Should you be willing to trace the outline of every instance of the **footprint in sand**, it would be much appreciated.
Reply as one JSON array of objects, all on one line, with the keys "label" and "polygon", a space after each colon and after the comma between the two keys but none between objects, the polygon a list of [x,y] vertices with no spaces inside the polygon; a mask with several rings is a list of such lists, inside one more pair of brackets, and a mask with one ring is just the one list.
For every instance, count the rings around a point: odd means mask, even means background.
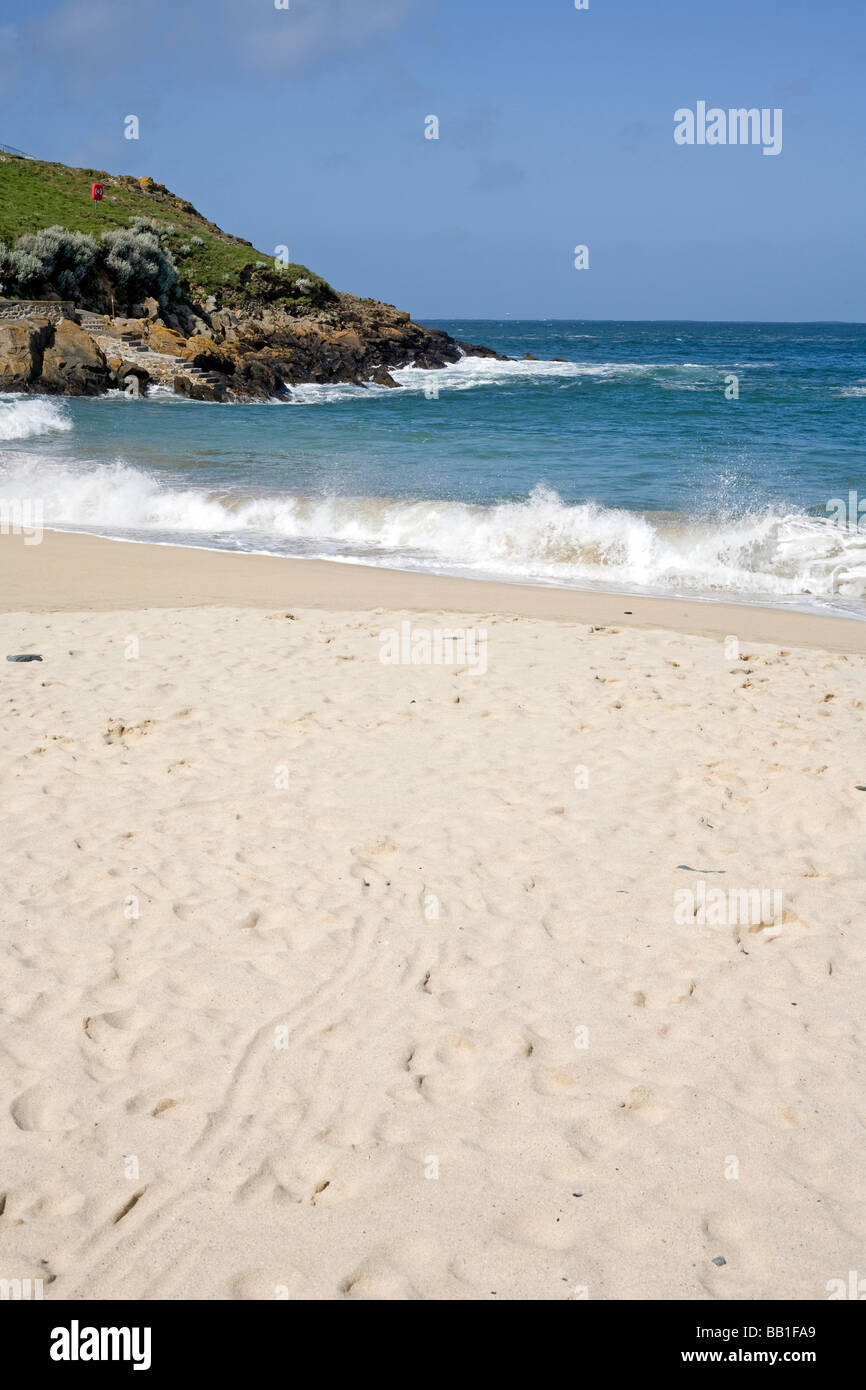
[{"label": "footprint in sand", "polygon": [[340,1289],[345,1297],[358,1300],[389,1300],[409,1301],[416,1298],[417,1294],[407,1277],[383,1258],[374,1258],[366,1261],[342,1282]]},{"label": "footprint in sand", "polygon": [[9,1107],[12,1117],[19,1129],[26,1131],[46,1132],[62,1132],[74,1128],[79,1122],[69,1109],[59,1089],[48,1083],[39,1083],[18,1096]]},{"label": "footprint in sand", "polygon": [[642,1085],[634,1087],[627,1098],[620,1101],[618,1108],[635,1114],[636,1118],[642,1123],[650,1126],[658,1124],[668,1117],[669,1108],[657,1102],[648,1088]]},{"label": "footprint in sand", "polygon": [[29,1188],[17,1189],[0,1196],[0,1213],[11,1223],[17,1225],[48,1220],[54,1220],[76,1214],[85,1207],[86,1199],[84,1194],[74,1189],[58,1187],[49,1190]]}]

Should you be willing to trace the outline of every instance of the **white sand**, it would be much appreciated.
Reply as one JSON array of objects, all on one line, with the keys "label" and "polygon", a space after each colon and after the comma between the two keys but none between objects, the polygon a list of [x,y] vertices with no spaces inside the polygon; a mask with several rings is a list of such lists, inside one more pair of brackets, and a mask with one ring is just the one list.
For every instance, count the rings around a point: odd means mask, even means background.
[{"label": "white sand", "polygon": [[[175,607],[113,612],[13,612],[0,615],[1,652],[40,651],[42,664],[0,664],[4,738],[0,1062],[1,1277],[44,1277],[46,1297],[550,1299],[673,1298],[827,1298],[826,1281],[866,1269],[866,1219],[859,1191],[864,1113],[864,783],[864,655],[745,643],[735,660],[717,637],[502,616],[411,615],[415,627],[486,628],[488,672],[381,664],[379,634],[404,613]],[[785,911],[780,927],[677,923],[674,894],[703,880],[710,887],[782,890]],[[51,572],[74,602],[76,570]],[[120,546],[128,570],[153,551]]]}]

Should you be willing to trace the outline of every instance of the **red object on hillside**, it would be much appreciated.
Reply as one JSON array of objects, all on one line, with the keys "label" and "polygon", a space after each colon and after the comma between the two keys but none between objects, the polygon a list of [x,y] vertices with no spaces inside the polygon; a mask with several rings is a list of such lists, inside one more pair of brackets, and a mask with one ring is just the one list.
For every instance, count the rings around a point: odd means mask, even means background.
[{"label": "red object on hillside", "polygon": [[102,183],[98,182],[94,182],[92,185],[91,194],[93,200],[100,201],[103,197],[104,188]]}]

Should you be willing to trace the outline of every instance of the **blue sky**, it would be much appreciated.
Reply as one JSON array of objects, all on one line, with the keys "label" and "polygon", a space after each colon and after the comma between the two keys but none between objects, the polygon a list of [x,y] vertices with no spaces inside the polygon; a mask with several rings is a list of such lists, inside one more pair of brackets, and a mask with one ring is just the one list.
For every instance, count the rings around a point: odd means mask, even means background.
[{"label": "blue sky", "polygon": [[[419,318],[498,317],[866,320],[866,10],[861,0],[589,0],[589,10],[576,11],[573,0],[290,0],[289,10],[276,10],[274,0],[12,0],[0,9],[0,141],[69,164],[151,176],[187,197],[201,212],[270,253],[278,245],[344,290],[392,301]],[[673,143],[674,111],[703,100],[720,107],[782,107],[783,149],[774,159],[753,146],[681,147]],[[139,116],[140,140],[124,139],[124,117]],[[589,269],[574,270],[575,245],[589,246]],[[440,139],[424,139],[426,116],[439,117]]]}]

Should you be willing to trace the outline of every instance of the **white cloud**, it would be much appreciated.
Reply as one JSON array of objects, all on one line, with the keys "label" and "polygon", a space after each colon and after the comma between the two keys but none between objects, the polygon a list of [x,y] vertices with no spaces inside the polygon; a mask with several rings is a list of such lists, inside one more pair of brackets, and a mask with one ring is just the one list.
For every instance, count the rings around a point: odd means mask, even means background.
[{"label": "white cloud", "polygon": [[100,73],[115,75],[118,63],[132,70],[155,56],[185,55],[193,69],[199,63],[216,74],[222,68],[236,71],[239,59],[245,67],[259,71],[304,71],[329,55],[354,50],[365,43],[395,33],[421,0],[290,0],[290,9],[277,9],[272,0],[150,0],[144,8],[121,0],[61,0],[52,11],[28,22],[25,34],[33,51],[62,58],[73,75],[95,81]]},{"label": "white cloud", "polygon": [[415,7],[416,0],[291,0],[289,10],[279,10],[266,4],[252,12],[248,0],[224,0],[223,9],[250,65],[262,70],[303,70],[327,55],[355,49],[370,40],[390,35],[401,26]]}]

